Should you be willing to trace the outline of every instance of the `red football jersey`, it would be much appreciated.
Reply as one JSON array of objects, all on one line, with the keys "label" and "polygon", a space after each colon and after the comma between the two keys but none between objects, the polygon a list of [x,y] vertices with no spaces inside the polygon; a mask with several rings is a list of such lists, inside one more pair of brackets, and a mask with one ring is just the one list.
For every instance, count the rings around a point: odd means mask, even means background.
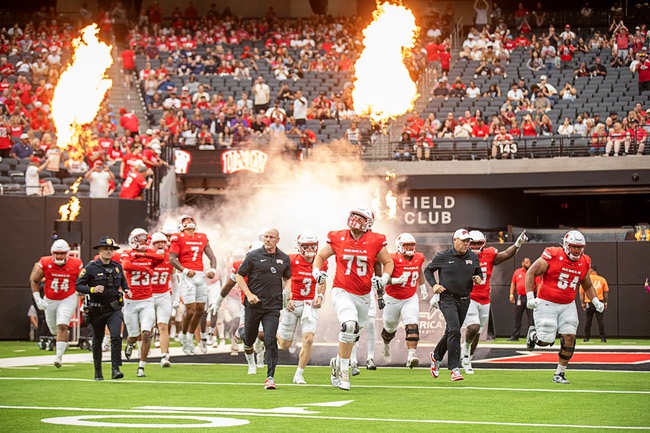
[{"label": "red football jersey", "polygon": [[[289,256],[291,260],[291,286],[292,300],[297,301],[314,300],[316,293],[316,282],[312,275],[313,267],[313,263],[307,262],[301,254],[293,254]],[[326,261],[321,269],[323,271],[327,271],[328,265]]]},{"label": "red football jersey", "polygon": [[494,265],[494,259],[498,252],[497,248],[491,247],[484,247],[482,251],[478,254],[480,266],[483,274],[483,279],[480,284],[474,284],[469,298],[482,305],[490,303],[490,280]]},{"label": "red football jersey", "polygon": [[159,264],[153,268],[154,273],[153,274],[151,281],[152,292],[155,294],[163,294],[169,292],[171,289],[171,277],[173,273],[173,267],[169,261],[169,254],[167,251],[164,255],[164,261]]},{"label": "red football jersey", "polygon": [[179,261],[183,266],[191,270],[203,272],[203,252],[209,241],[207,237],[204,233],[195,232],[193,235],[183,232],[172,235],[171,240],[170,253],[177,254]]},{"label": "red football jersey", "polygon": [[126,278],[132,294],[130,300],[138,300],[147,299],[152,297],[152,284],[151,279],[154,273],[153,269],[164,260],[163,256],[155,253],[154,250],[148,249],[145,251],[146,256],[141,256],[142,252],[130,249],[122,252],[121,261]]},{"label": "red football jersey", "polygon": [[359,295],[368,294],[371,290],[371,279],[374,273],[374,267],[377,255],[387,244],[385,236],[371,231],[365,233],[357,240],[353,239],[349,230],[329,231],[327,241],[333,249],[336,255],[336,272],[334,282],[334,287],[339,287],[348,292]]},{"label": "red football jersey", "polygon": [[[242,263],[242,259],[237,261],[233,262],[231,270],[231,275],[236,275],[238,270]],[[235,287],[239,290],[240,290],[240,295],[242,304],[244,304],[245,299],[245,295],[243,291],[236,285]],[[245,276],[244,279],[247,283],[248,281],[248,276]],[[233,293],[232,289],[229,295]]]},{"label": "red football jersey", "polygon": [[77,276],[83,268],[83,263],[80,259],[73,257],[69,257],[66,263],[62,267],[54,263],[52,256],[44,256],[39,260],[38,265],[43,271],[45,276],[44,293],[46,298],[52,300],[62,300],[67,298],[72,295],[76,294],[75,288]]},{"label": "red football jersey", "polygon": [[388,284],[386,287],[386,293],[390,296],[397,299],[408,299],[414,295],[418,286],[418,279],[422,269],[425,259],[423,253],[415,252],[410,259],[395,251],[391,256],[395,267],[393,272],[391,278],[399,278],[405,274],[409,277],[405,284]]},{"label": "red football jersey", "polygon": [[541,256],[549,265],[548,269],[542,279],[542,285],[538,293],[538,298],[560,304],[568,304],[574,302],[580,283],[586,276],[591,264],[591,259],[586,254],[582,254],[579,260],[573,261],[567,257],[562,247],[549,247],[544,250]]}]

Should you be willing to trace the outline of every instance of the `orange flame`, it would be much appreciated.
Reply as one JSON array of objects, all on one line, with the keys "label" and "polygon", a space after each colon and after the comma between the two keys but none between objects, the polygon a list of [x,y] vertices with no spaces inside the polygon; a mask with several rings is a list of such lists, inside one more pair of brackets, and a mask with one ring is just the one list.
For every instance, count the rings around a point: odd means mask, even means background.
[{"label": "orange flame", "polygon": [[73,40],[74,53],[72,62],[61,75],[54,92],[52,103],[52,114],[57,134],[57,146],[62,149],[70,147],[83,152],[83,144],[80,139],[83,131],[83,126],[92,122],[96,116],[107,91],[112,87],[112,80],[106,77],[106,72],[113,62],[111,51],[112,47],[98,40],[96,36],[99,30],[95,23],[82,29],[80,37]]},{"label": "orange flame", "polygon": [[354,109],[357,114],[369,117],[376,122],[383,122],[412,110],[418,94],[416,84],[411,80],[409,72],[404,63],[404,58],[410,54],[420,29],[416,26],[414,14],[404,6],[385,3],[377,6],[373,14],[374,19],[364,31],[363,50],[354,67],[356,80],[352,94]]},{"label": "orange flame", "polygon": [[81,209],[80,200],[74,196],[65,204],[59,207],[59,213],[62,221],[74,221],[79,214]]},{"label": "orange flame", "polygon": [[379,189],[376,189],[375,193],[371,201],[370,206],[374,213],[377,220],[380,220],[385,218],[391,220],[396,219],[397,207],[397,197],[393,194],[392,190],[388,190],[382,201],[381,193]]}]

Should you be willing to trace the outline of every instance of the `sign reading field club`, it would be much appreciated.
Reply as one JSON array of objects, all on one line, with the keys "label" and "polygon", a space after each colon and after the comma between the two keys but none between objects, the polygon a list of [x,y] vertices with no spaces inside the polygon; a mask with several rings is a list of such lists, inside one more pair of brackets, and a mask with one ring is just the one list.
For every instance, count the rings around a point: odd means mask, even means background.
[{"label": "sign reading field club", "polygon": [[268,155],[261,151],[257,150],[230,150],[222,153],[221,159],[222,161],[222,172],[225,174],[232,174],[244,170],[250,171],[254,173],[263,173],[268,159]]}]

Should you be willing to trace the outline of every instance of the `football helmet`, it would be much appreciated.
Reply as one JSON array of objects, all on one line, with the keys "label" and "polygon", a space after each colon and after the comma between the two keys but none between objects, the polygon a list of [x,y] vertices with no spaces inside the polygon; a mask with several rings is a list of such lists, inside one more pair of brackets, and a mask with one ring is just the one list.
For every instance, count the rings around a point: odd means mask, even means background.
[{"label": "football helmet", "polygon": [[160,248],[156,248],[157,249],[164,249],[167,247],[168,243],[167,237],[161,232],[156,232],[151,235],[151,244],[155,249],[156,245],[157,243],[164,242],[164,246]]},{"label": "football helmet", "polygon": [[[307,231],[300,234],[296,239],[297,249],[301,255],[307,258],[311,258],[315,257],[318,249],[318,239],[316,235],[311,232]],[[312,247],[312,249],[308,251],[305,248]]]},{"label": "football helmet", "polygon": [[170,236],[176,233],[176,228],[174,224],[172,223],[165,223],[161,229],[160,232],[166,236]]},{"label": "football helmet", "polygon": [[[586,245],[586,241],[584,235],[579,231],[575,230],[571,230],[565,234],[562,245],[565,253],[572,261],[576,261],[580,259]],[[577,255],[572,253],[570,247],[574,246],[573,247],[577,246],[582,247]]]},{"label": "football helmet", "polygon": [[348,219],[347,224],[350,229],[354,229],[359,230],[365,232],[369,231],[373,224],[375,219],[373,211],[371,209],[363,207],[359,207],[352,210],[349,215]]},{"label": "football helmet", "polygon": [[[53,262],[57,265],[62,266],[67,262],[68,256],[68,252],[70,251],[70,247],[68,243],[63,239],[56,239],[52,245],[50,250],[52,254],[53,258]],[[54,253],[65,253],[65,258],[59,260],[54,257]]]},{"label": "football helmet", "polygon": [[149,242],[149,235],[147,231],[141,228],[137,228],[132,230],[128,237],[128,242],[131,248],[135,250],[139,250],[142,251],[147,249]]},{"label": "football helmet", "polygon": [[254,241],[249,247],[247,253],[247,254],[254,250],[261,248],[265,245],[264,244],[262,241]]},{"label": "football helmet", "polygon": [[477,253],[481,251],[484,247],[486,243],[486,239],[483,233],[477,230],[473,230],[469,232],[471,238],[470,241],[470,248]]},{"label": "football helmet", "polygon": [[[411,234],[407,233],[402,233],[397,237],[396,242],[396,246],[398,253],[402,254],[402,255],[410,257],[414,255],[416,248],[416,240]],[[407,245],[408,249],[404,247]]]},{"label": "football helmet", "polygon": [[[178,219],[177,224],[177,231],[180,232],[184,231],[186,229],[195,229],[197,228],[196,221],[194,217],[190,215],[183,215]],[[188,219],[192,221],[190,222],[185,222],[185,220],[189,220]]]}]

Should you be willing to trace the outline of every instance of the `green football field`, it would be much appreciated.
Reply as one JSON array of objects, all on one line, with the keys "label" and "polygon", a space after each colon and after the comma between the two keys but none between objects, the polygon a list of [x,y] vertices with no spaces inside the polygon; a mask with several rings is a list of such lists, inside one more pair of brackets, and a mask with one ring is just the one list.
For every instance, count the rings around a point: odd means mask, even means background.
[{"label": "green football field", "polygon": [[[253,376],[247,375],[245,365],[179,364],[165,370],[152,362],[147,367],[147,379],[135,378],[136,363],[124,364],[125,380],[110,380],[110,364],[104,364],[105,382],[92,381],[92,365],[88,363],[66,364],[61,370],[49,365],[0,368],[0,432],[79,431],[115,432],[126,428],[130,431],[173,431],[192,427],[192,431],[213,431],[224,428],[228,431],[281,432],[307,431],[330,432],[472,432],[483,431],[526,432],[579,430],[583,431],[650,430],[650,375],[646,372],[585,371],[568,369],[569,386],[551,383],[553,369],[507,370],[477,369],[475,374],[460,382],[451,382],[447,370],[443,368],[439,379],[432,379],[428,368],[380,368],[374,372],[362,370],[361,375],[353,378],[351,392],[334,389],[329,383],[329,367],[308,367],[304,375],[309,385],[291,385],[295,366],[279,366],[276,375],[277,391],[263,390],[264,370]],[[2,354],[6,359],[8,348],[20,346],[0,344]]]}]

